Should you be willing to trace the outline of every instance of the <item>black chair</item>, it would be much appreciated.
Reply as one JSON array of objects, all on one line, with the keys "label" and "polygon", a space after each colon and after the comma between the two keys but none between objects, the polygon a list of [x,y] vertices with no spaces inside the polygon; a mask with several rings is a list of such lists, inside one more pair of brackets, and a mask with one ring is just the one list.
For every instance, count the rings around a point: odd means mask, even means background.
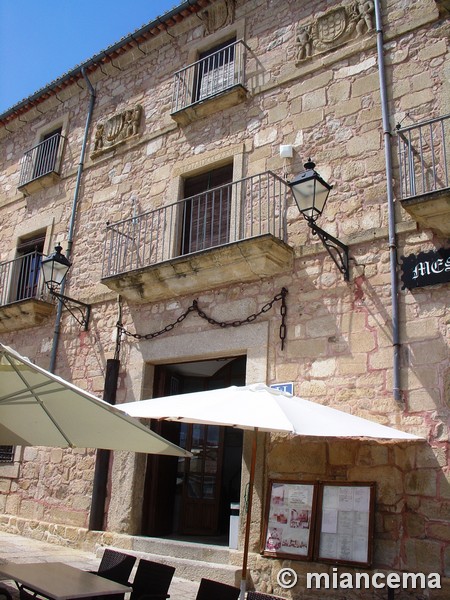
[{"label": "black chair", "polygon": [[107,548],[104,552],[98,569],[95,573],[98,575],[124,585],[128,584],[129,577],[136,561],[136,557]]},{"label": "black chair", "polygon": [[[106,548],[97,571],[91,571],[92,573],[124,585],[129,585],[128,581],[134,565],[136,561],[136,557],[110,549]],[[113,595],[105,595],[101,597],[91,597],[85,600],[124,600],[125,594],[115,594]],[[29,598],[23,597],[19,600],[32,600]]]},{"label": "black chair", "polygon": [[247,600],[283,600],[282,598],[273,595],[255,591],[249,591],[247,594]]},{"label": "black chair", "polygon": [[240,594],[240,589],[236,587],[204,578],[202,578],[200,584],[199,589],[196,596],[196,600],[237,600]]},{"label": "black chair", "polygon": [[129,600],[165,600],[170,597],[168,591],[175,572],[175,568],[169,565],[159,563],[141,559],[138,564],[135,576],[132,585],[133,590]]},{"label": "black chair", "polygon": [[13,600],[12,594],[10,592],[4,585],[0,586],[0,600]]}]

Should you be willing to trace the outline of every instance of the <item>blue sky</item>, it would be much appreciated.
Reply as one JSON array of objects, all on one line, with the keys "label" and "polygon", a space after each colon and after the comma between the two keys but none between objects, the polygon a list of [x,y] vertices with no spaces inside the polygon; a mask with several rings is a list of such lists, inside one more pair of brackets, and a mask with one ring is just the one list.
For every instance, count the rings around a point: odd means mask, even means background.
[{"label": "blue sky", "polygon": [[176,6],[182,3],[181,0],[82,0],[0,0],[0,114],[100,51]]}]

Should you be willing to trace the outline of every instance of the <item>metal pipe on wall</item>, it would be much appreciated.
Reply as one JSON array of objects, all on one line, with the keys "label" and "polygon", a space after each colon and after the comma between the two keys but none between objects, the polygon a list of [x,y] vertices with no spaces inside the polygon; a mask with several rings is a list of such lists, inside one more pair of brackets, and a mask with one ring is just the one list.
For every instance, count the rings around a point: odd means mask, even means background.
[{"label": "metal pipe on wall", "polygon": [[397,247],[395,229],[395,212],[392,167],[392,159],[391,136],[389,118],[387,89],[384,56],[384,47],[382,17],[380,0],[374,0],[376,24],[378,62],[384,142],[387,188],[387,197],[389,242],[391,287],[392,332],[393,354],[393,391],[394,399],[398,402],[402,401],[400,383],[400,349],[399,318],[398,287],[397,264]]},{"label": "metal pipe on wall", "polygon": [[[73,243],[73,234],[75,225],[79,196],[79,191],[84,165],[84,161],[90,125],[96,97],[95,91],[91,83],[86,74],[84,67],[82,67],[81,71],[85,80],[90,96],[90,100],[86,119],[84,135],[81,149],[74,194],[68,236],[66,257],[70,260],[71,251]],[[55,366],[60,333],[60,327],[63,304],[59,300],[57,311],[50,362],[49,371],[53,373]],[[60,291],[60,294],[64,295],[65,291],[66,280],[63,280]]]}]

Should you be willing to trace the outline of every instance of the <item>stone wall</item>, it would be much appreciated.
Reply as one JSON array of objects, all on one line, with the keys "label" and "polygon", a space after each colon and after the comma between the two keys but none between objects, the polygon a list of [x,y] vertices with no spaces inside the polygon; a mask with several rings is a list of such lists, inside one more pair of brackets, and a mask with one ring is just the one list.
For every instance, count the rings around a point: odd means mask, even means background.
[{"label": "stone wall", "polygon": [[[255,323],[223,331],[192,315],[156,341],[122,339],[118,403],[143,398],[145,364],[248,354],[247,381],[293,381],[297,395],[422,436],[428,443],[391,445],[356,442],[317,442],[274,438],[267,441],[267,471],[259,474],[252,538],[252,577],[271,591],[280,562],[259,557],[259,529],[268,478],[377,481],[377,497],[374,568],[437,571],[450,578],[450,482],[448,440],[450,379],[448,285],[399,291],[402,403],[393,400],[390,259],[384,147],[375,30],[365,27],[360,35],[348,30],[346,42],[324,50],[315,47],[310,59],[298,52],[298,27],[312,25],[332,8],[326,3],[236,1],[233,21],[210,35],[219,42],[238,30],[248,46],[248,98],[240,104],[180,128],[170,116],[173,73],[186,65],[197,50],[209,40],[204,24],[196,15],[171,29],[172,37],[162,34],[116,60],[90,76],[97,93],[76,219],[71,271],[66,294],[93,304],[90,328],[84,333],[66,312],[63,317],[56,373],[94,394],[102,395],[106,361],[114,352],[118,305],[116,295],[101,283],[105,225],[177,201],[183,175],[200,172],[209,166],[233,159],[235,179],[269,170],[288,180],[302,170],[304,161],[312,156],[321,175],[334,186],[319,226],[350,245],[351,281],[347,284],[291,202],[288,208],[288,243],[296,250],[293,268],[270,279],[203,291],[197,296],[203,310],[217,320],[241,320],[259,309],[284,287],[288,288],[287,341],[283,351],[279,339],[280,317],[276,307]],[[0,182],[1,262],[13,258],[18,239],[45,230],[47,252],[59,241],[65,249],[89,97],[86,90],[74,85],[58,100],[53,97],[31,111],[0,134]],[[390,127],[449,113],[448,40],[449,20],[439,20],[436,2],[428,0],[412,3],[387,0],[383,5]],[[13,518],[83,529],[87,526],[95,455],[93,451],[27,448],[19,458],[19,477],[0,477],[0,510]],[[119,453],[112,462],[106,526],[112,533],[140,533],[143,464],[135,457]],[[36,143],[39,131],[62,121],[66,137],[59,183],[25,197],[17,191],[22,153]],[[172,324],[194,299],[187,295],[141,306],[123,302],[122,322],[130,330],[144,335]],[[2,341],[46,368],[54,336],[52,318],[39,327],[2,335]],[[138,105],[143,108],[138,133],[99,155],[95,150],[96,126]],[[436,232],[420,228],[396,202],[398,256],[448,245]],[[279,144],[293,144],[294,159],[280,159]],[[396,140],[393,134],[394,190],[398,198]],[[291,562],[302,573],[322,566]]]}]

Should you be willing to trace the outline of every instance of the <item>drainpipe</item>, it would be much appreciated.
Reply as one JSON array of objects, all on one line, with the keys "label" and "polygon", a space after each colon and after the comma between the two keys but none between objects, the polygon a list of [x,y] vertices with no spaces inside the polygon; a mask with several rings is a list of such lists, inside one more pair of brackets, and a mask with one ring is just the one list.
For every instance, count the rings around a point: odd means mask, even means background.
[{"label": "drainpipe", "polygon": [[397,266],[397,249],[395,229],[395,211],[391,152],[391,138],[388,108],[387,89],[384,59],[382,18],[380,0],[374,0],[376,24],[379,77],[384,142],[387,188],[389,241],[391,286],[392,329],[393,343],[393,391],[394,399],[398,402],[402,401],[400,386],[400,350],[398,289]]},{"label": "drainpipe", "polygon": [[[68,237],[66,257],[70,259],[73,242],[73,235],[75,224],[81,178],[83,171],[86,148],[89,129],[96,97],[94,89],[86,74],[84,67],[82,67],[81,71],[86,83],[90,96],[88,112],[86,120],[84,136],[81,149],[73,201],[71,217]],[[55,366],[60,333],[60,327],[63,305],[61,301],[58,304],[53,340],[49,371],[53,373]],[[66,280],[64,280],[61,286],[60,293],[64,295]]]}]

